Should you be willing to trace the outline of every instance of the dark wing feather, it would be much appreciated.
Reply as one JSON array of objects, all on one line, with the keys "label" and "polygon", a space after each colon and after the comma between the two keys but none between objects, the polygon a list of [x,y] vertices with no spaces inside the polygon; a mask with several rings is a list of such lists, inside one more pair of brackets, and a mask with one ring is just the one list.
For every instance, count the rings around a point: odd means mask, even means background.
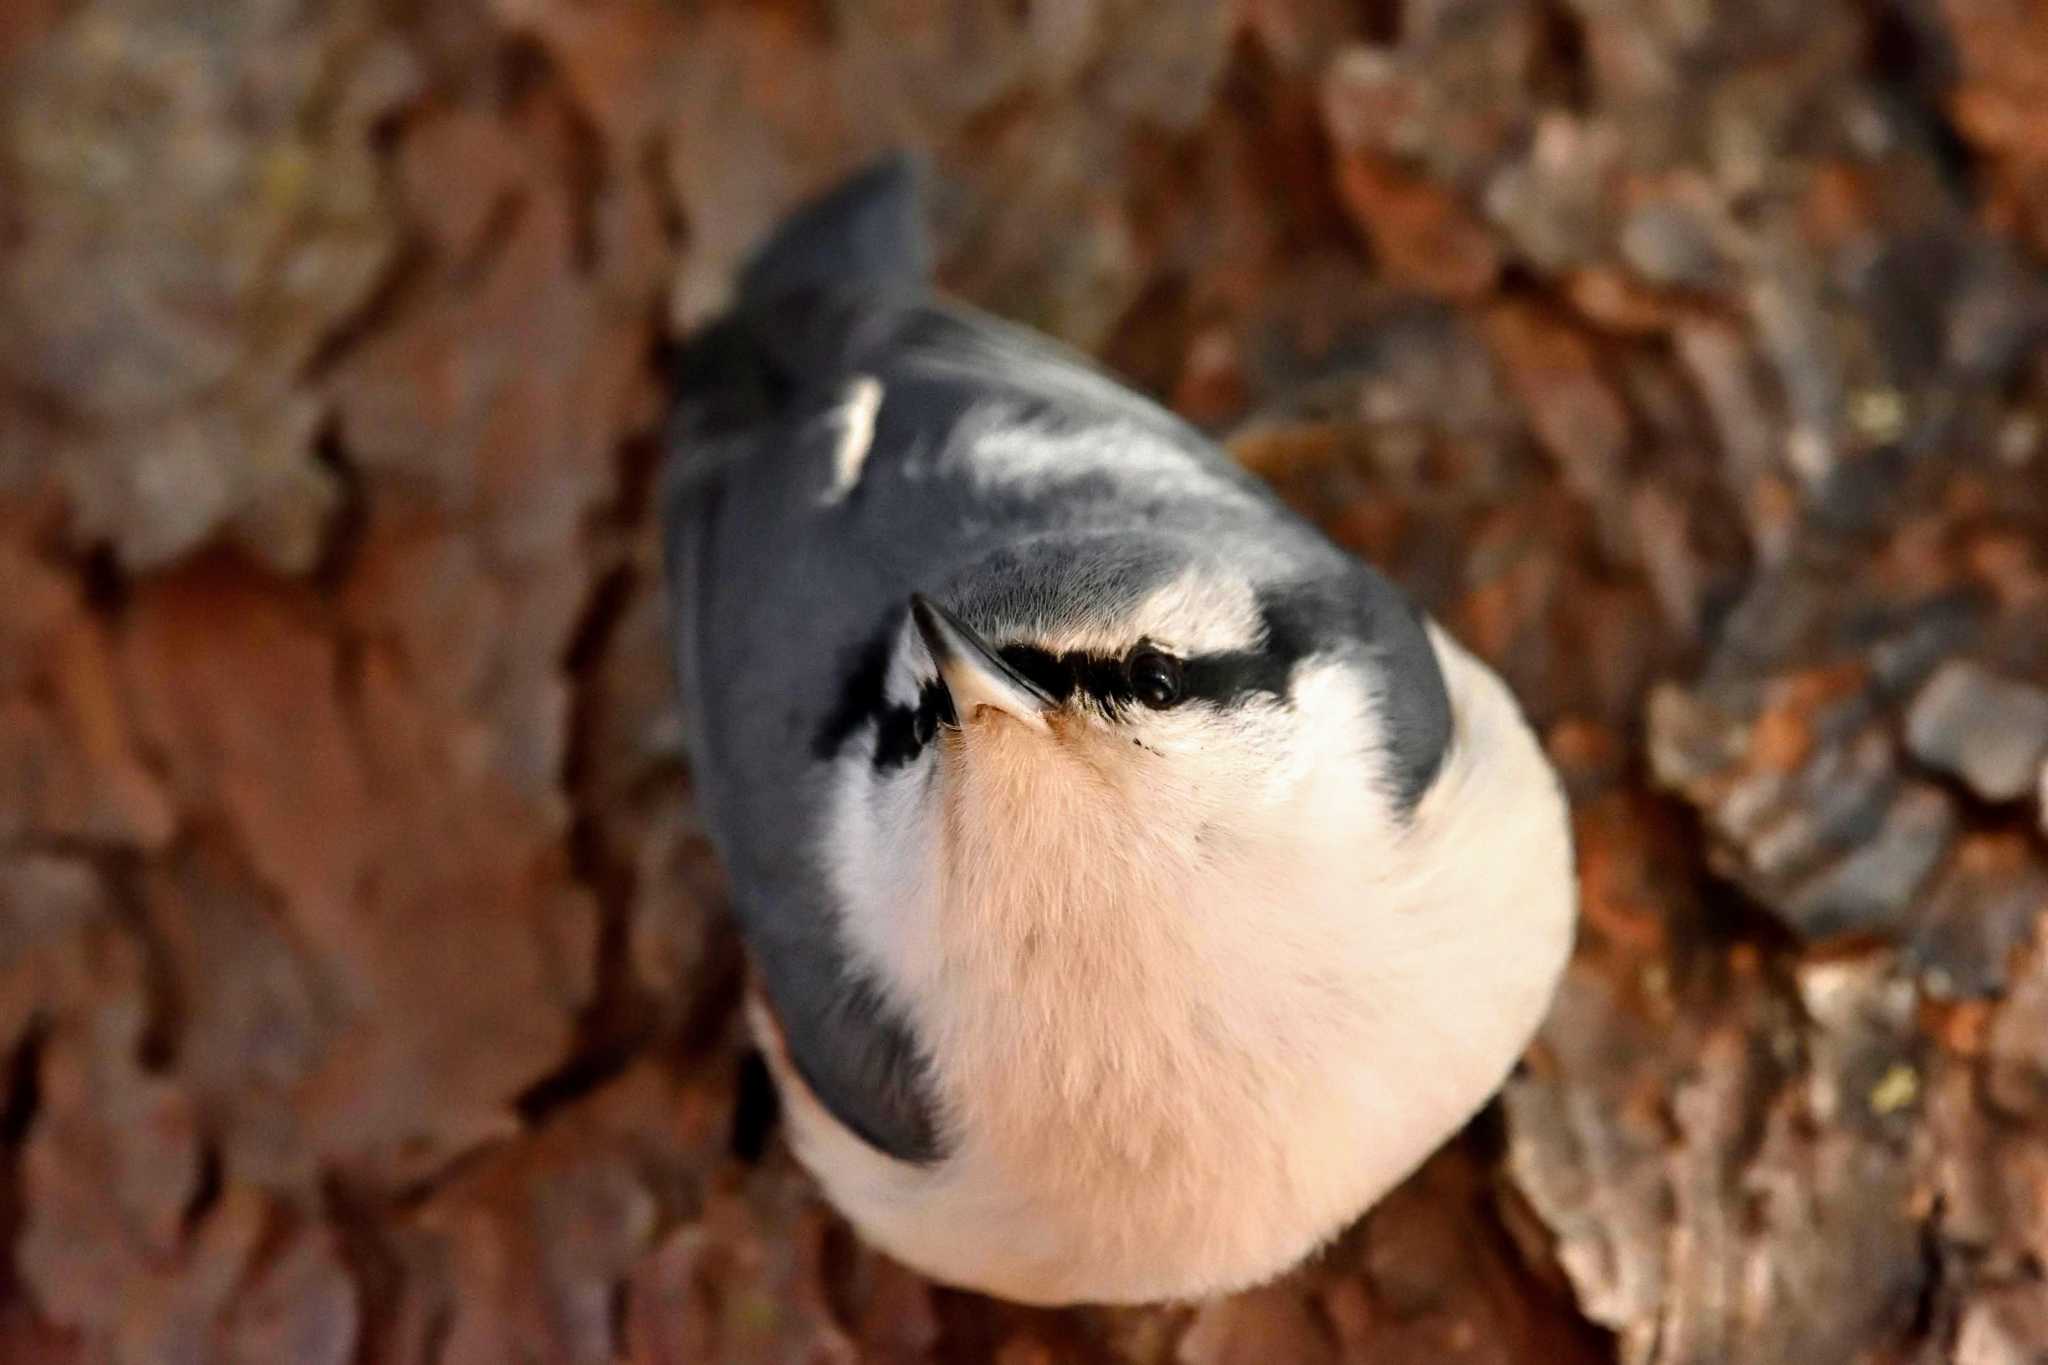
[{"label": "dark wing feather", "polygon": [[[822,467],[833,433],[814,420],[878,288],[921,293],[927,268],[913,169],[899,158],[882,163],[793,217],[744,274],[735,311],[689,339],[673,367],[676,402],[663,498],[666,565],[680,692],[703,811],[732,873],[734,909],[793,1065],[826,1109],[864,1141],[900,1160],[925,1163],[940,1156],[939,1124],[910,1025],[842,943],[826,882],[792,835],[818,835],[819,805],[801,770],[811,754],[803,720],[818,708],[809,686],[835,659],[832,641],[793,618],[787,624],[820,657],[799,670],[778,656],[757,663],[749,654],[761,616],[793,616],[794,601],[771,586],[800,576],[811,525],[805,501],[770,472]],[[811,601],[823,620],[866,624],[885,596],[856,582],[835,584],[847,595],[833,602]],[[756,528],[742,544],[733,527]]]}]

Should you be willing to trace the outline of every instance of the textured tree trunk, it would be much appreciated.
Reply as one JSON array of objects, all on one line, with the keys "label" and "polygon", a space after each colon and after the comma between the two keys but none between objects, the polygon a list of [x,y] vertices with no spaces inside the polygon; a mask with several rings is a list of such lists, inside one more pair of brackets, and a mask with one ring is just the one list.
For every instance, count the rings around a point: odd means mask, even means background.
[{"label": "textured tree trunk", "polygon": [[[2048,11],[2022,0],[1416,0],[739,2],[22,0],[0,7],[0,1222],[0,1359],[133,1362],[873,1361],[1898,1363],[2048,1360],[2048,1028]],[[774,1140],[736,1020],[744,969],[693,809],[665,658],[654,507],[666,344],[716,311],[748,246],[798,198],[896,142],[930,153],[948,286],[1083,347],[1208,427],[1343,543],[1380,563],[1512,682],[1574,797],[1585,912],[1578,956],[1550,1021],[1499,1104],[1316,1262],[1275,1287],[1199,1308],[1033,1313],[928,1286],[858,1245]]]}]

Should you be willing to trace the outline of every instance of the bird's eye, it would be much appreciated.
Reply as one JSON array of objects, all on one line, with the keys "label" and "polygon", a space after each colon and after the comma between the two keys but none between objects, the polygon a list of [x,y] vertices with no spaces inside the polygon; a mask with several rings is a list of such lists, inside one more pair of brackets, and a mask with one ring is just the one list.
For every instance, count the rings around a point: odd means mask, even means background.
[{"label": "bird's eye", "polygon": [[1139,701],[1150,708],[1165,709],[1179,702],[1183,695],[1182,663],[1178,658],[1150,647],[1140,647],[1130,656],[1127,666],[1128,679],[1133,692]]}]

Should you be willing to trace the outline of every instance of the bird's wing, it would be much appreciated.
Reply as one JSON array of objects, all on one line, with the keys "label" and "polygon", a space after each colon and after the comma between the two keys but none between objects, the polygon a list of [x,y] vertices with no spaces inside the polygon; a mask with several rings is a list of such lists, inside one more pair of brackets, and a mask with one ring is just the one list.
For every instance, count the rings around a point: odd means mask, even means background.
[{"label": "bird's wing", "polygon": [[899,1160],[921,1165],[943,1155],[939,1121],[918,1043],[908,1022],[876,981],[860,972],[833,934],[833,919],[814,903],[778,903],[772,898],[791,894],[788,882],[777,887],[751,886],[736,893],[765,998],[780,1029],[789,1060],[816,1097],[840,1123],[871,1146]]},{"label": "bird's wing", "polygon": [[844,432],[834,407],[843,399],[849,364],[892,326],[891,296],[914,303],[924,295],[929,266],[911,165],[893,158],[849,182],[788,221],[743,273],[734,311],[693,337],[679,355],[662,505],[672,637],[700,807],[730,871],[735,911],[792,1064],[823,1105],[851,1131],[894,1158],[921,1163],[939,1156],[939,1126],[915,1039],[904,1015],[847,949],[820,858],[826,813],[816,735],[903,599],[902,573],[818,496]]}]

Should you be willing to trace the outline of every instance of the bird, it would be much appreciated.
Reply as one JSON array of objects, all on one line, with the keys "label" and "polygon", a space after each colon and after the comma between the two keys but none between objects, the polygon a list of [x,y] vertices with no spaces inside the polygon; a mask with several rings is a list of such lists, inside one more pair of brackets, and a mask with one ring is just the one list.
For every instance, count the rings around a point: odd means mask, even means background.
[{"label": "bird", "polygon": [[867,1242],[934,1280],[1029,1305],[1191,1302],[1265,1283],[1318,1253],[1466,1124],[1505,1082],[1545,1015],[1572,947],[1577,893],[1566,801],[1552,765],[1508,686],[1383,575],[1334,544],[1203,433],[1057,341],[946,298],[935,281],[927,163],[901,153],[877,159],[795,210],[738,271],[726,310],[678,344],[659,509],[673,665],[698,817],[724,868],[749,967],[744,1014],[778,1092],[791,1152]]}]

